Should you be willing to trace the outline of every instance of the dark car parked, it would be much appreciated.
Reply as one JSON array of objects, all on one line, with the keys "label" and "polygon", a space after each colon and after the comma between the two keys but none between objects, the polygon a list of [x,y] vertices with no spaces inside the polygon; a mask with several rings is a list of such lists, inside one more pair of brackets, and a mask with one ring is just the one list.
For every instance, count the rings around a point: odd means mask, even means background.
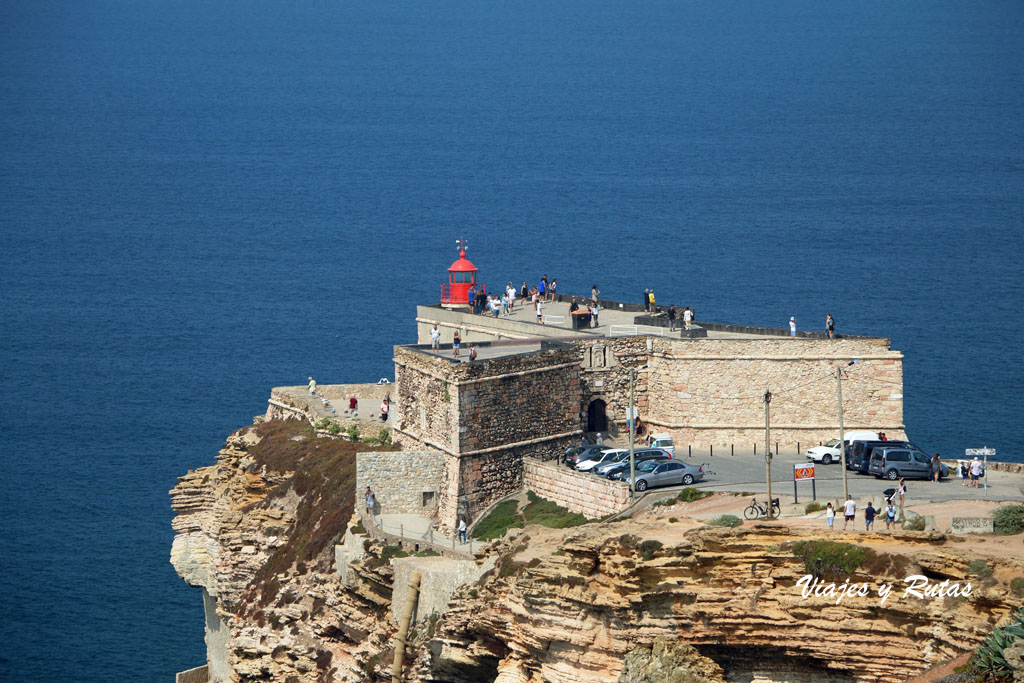
[{"label": "dark car parked", "polygon": [[563,462],[567,467],[575,467],[578,463],[596,456],[598,454],[613,448],[609,446],[599,445],[588,445],[575,447],[567,450]]},{"label": "dark car parked", "polygon": [[[881,448],[877,447],[872,450],[870,461],[869,472],[876,477],[895,480],[901,477],[930,479],[933,473],[931,457],[919,450],[905,447],[895,447]],[[948,468],[942,464],[940,477],[948,476]]]},{"label": "dark car parked", "polygon": [[877,447],[897,447],[912,448],[920,451],[908,441],[885,441],[881,440],[861,441],[857,440],[849,444],[847,451],[847,469],[863,474],[869,474],[870,458],[872,450]]},{"label": "dark car parked", "polygon": [[[671,460],[672,456],[667,452],[660,449],[636,449],[634,452],[634,469],[641,463],[654,460]],[[624,459],[603,471],[599,471],[598,473],[610,479],[619,479],[624,480],[629,478],[629,459],[627,455]]]}]

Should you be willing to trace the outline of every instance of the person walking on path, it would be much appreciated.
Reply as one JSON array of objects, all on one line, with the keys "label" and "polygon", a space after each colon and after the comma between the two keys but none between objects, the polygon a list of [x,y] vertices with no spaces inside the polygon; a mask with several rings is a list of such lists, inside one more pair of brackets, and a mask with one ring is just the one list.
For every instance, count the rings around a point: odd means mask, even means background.
[{"label": "person walking on path", "polygon": [[826,321],[826,331],[829,339],[834,339],[834,334],[835,322],[833,317],[831,314],[827,314]]},{"label": "person walking on path", "polygon": [[435,351],[439,350],[440,331],[436,322],[431,331],[431,348]]},{"label": "person walking on path", "polygon": [[311,376],[307,378],[309,383],[308,388],[310,394],[316,395],[316,391],[317,387],[316,382]]},{"label": "person walking on path", "polygon": [[970,487],[974,488],[978,488],[978,482],[982,473],[983,466],[979,458],[975,456],[969,467]]},{"label": "person walking on path", "polygon": [[941,467],[942,469],[941,461],[939,453],[936,453],[932,458],[931,467],[932,465],[932,471],[933,481],[937,483],[940,481],[941,475]]},{"label": "person walking on path", "polygon": [[387,422],[389,416],[390,402],[389,398],[385,398],[381,404],[381,414],[380,418],[382,422]]},{"label": "person walking on path", "polygon": [[365,494],[365,502],[367,514],[372,517],[374,514],[376,506],[376,500],[375,495],[370,486],[367,486]]},{"label": "person walking on path", "polygon": [[885,512],[885,518],[886,528],[890,530],[894,527],[895,523],[896,511],[891,499],[889,499],[887,505]]},{"label": "person walking on path", "polygon": [[847,500],[844,504],[844,526],[843,531],[847,530],[848,524],[855,519],[856,504],[852,498],[848,496]]},{"label": "person walking on path", "polygon": [[526,281],[524,281],[521,288],[520,293],[521,297],[525,302],[529,297],[530,292]]},{"label": "person walking on path", "polygon": [[669,306],[667,313],[669,322],[670,331],[674,331],[674,327],[676,318],[676,309],[674,304]]},{"label": "person walking on path", "polygon": [[867,532],[873,531],[873,525],[876,512],[875,508],[873,508],[873,504],[870,500],[864,512],[865,516],[865,528]]},{"label": "person walking on path", "polygon": [[968,477],[968,464],[961,460],[958,464],[958,473],[961,480],[961,485],[965,487],[967,485]]},{"label": "person walking on path", "polygon": [[538,299],[536,306],[536,314],[538,323],[543,324],[543,302]]},{"label": "person walking on path", "polygon": [[826,520],[829,531],[832,532],[833,530],[835,515],[835,510],[832,503],[828,502],[825,509],[826,516]]},{"label": "person walking on path", "polygon": [[465,519],[460,517],[458,528],[458,542],[461,544],[465,544],[467,541],[467,527]]},{"label": "person walking on path", "polygon": [[796,336],[796,326],[795,317],[791,316],[789,323],[790,330],[791,334],[791,338]]},{"label": "person walking on path", "polygon": [[453,341],[452,345],[453,351],[453,357],[458,359],[461,340],[460,334],[457,329],[453,334]]},{"label": "person walking on path", "polygon": [[516,291],[511,282],[509,282],[507,286],[506,292],[508,297],[508,309],[510,314],[514,311],[514,307],[516,296]]}]

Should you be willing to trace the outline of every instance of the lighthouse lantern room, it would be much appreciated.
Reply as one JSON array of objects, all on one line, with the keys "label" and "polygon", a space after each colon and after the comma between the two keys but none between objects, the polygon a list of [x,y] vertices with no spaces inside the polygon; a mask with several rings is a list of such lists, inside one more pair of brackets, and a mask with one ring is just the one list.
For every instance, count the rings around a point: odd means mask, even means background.
[{"label": "lighthouse lantern room", "polygon": [[468,246],[464,240],[458,240],[457,244],[459,251],[459,258],[448,268],[448,282],[441,285],[441,292],[440,303],[446,307],[452,307],[467,306],[469,302],[468,296],[470,289],[477,289],[477,269],[466,257],[466,250]]}]

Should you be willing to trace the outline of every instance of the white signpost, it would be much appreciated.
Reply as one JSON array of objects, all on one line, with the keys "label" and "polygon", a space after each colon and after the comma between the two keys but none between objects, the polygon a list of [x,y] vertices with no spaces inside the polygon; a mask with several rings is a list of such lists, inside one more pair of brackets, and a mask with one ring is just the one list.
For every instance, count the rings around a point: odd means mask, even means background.
[{"label": "white signpost", "polygon": [[987,497],[988,479],[988,471],[987,460],[988,456],[996,456],[996,449],[986,447],[982,448],[965,449],[965,456],[969,457],[984,456],[985,488],[985,494]]}]

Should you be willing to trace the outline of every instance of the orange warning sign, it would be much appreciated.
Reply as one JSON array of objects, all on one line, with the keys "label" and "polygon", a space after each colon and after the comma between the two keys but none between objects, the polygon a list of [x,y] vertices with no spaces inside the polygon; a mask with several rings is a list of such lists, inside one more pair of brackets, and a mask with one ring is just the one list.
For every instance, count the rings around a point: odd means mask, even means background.
[{"label": "orange warning sign", "polygon": [[815,479],[814,470],[814,464],[798,464],[794,466],[795,468],[794,480],[811,480]]}]

